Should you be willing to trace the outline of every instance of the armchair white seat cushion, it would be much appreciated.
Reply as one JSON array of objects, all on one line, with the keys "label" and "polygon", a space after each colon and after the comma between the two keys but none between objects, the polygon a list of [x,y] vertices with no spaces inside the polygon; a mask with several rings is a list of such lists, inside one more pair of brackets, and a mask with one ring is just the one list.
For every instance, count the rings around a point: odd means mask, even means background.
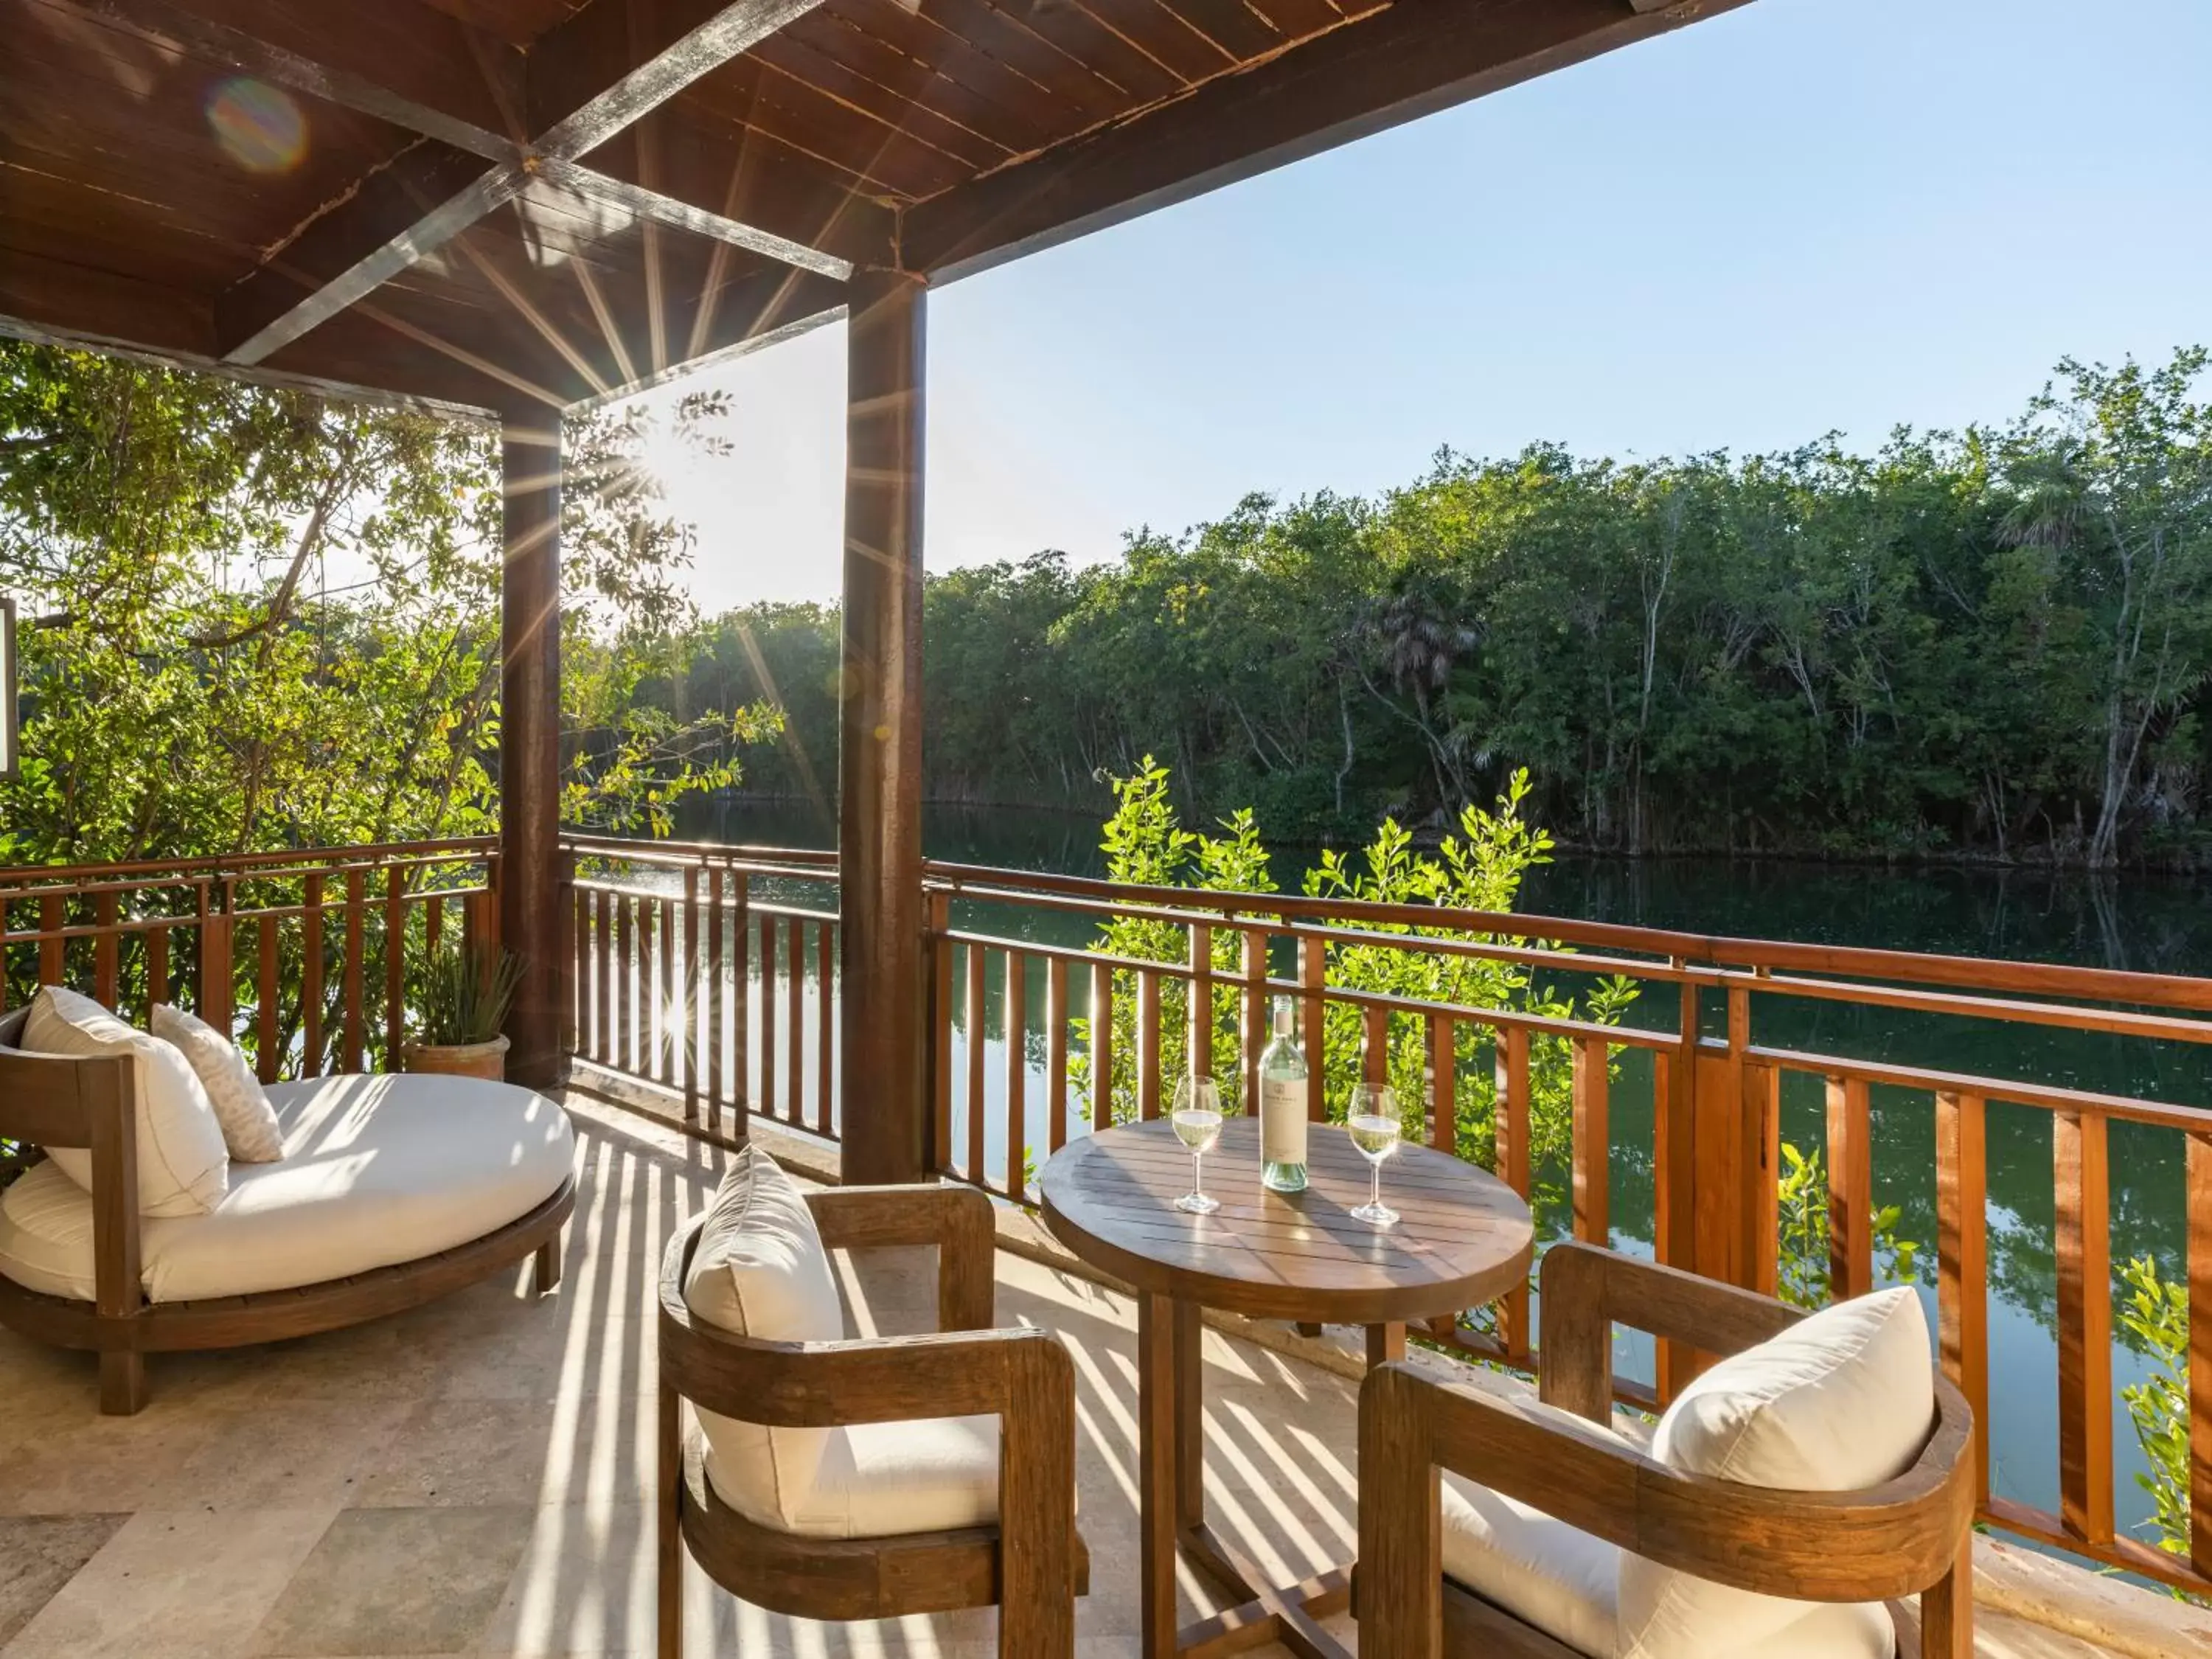
[{"label": "armchair white seat cushion", "polygon": [[[946,1418],[818,1428],[769,1427],[700,1410],[706,1476],[719,1498],[754,1523],[797,1535],[844,1539],[890,1536],[984,1524],[997,1519],[1000,1430],[995,1417]],[[835,1341],[849,1335],[830,1257],[800,1188],[766,1152],[750,1146],[732,1163],[702,1228],[684,1285],[685,1304],[696,1320],[734,1334],[778,1342]]]},{"label": "armchair white seat cushion", "polygon": [[[574,1166],[574,1136],[565,1113],[552,1101],[516,1085],[450,1077],[346,1075],[270,1086],[269,1093],[285,1139],[283,1162],[234,1165],[228,1189],[210,1214],[144,1219],[141,1228],[142,1281],[149,1301],[168,1303],[293,1289],[419,1259],[472,1241],[524,1216],[559,1190]],[[93,1200],[50,1162],[34,1166],[0,1194],[0,1273],[31,1291],[88,1301],[95,1297]]]},{"label": "armchair white seat cushion", "polygon": [[[149,1033],[137,1030],[94,1000],[55,986],[45,986],[32,1002],[21,1036],[22,1051],[82,1059],[128,1056],[135,1060],[136,1158],[140,1213],[149,1218],[204,1216],[216,1206],[228,1188],[229,1157],[220,1124],[204,1086],[182,1054],[173,1045]],[[49,1162],[88,1197],[93,1180],[91,1152],[87,1148],[47,1148]]]},{"label": "armchair white seat cushion", "polygon": [[225,1034],[191,1013],[167,1004],[154,1005],[149,1022],[153,1035],[178,1048],[208,1094],[231,1159],[246,1163],[272,1163],[283,1158],[283,1132],[270,1097],[234,1042]]},{"label": "armchair white seat cushion", "polygon": [[[1902,1473],[1919,1453],[1934,1419],[1933,1369],[1925,1318],[1912,1291],[1899,1288],[1856,1299],[1811,1316],[1780,1335],[1717,1364],[1684,1389],[1661,1420],[1648,1454],[1676,1469],[1777,1489],[1838,1492],[1872,1487]],[[1896,1650],[1892,1621],[1881,1604],[1820,1604],[1753,1595],[1665,1568],[1559,1522],[1533,1506],[1447,1474],[1443,1480],[1443,1562],[1447,1577],[1592,1659],[1890,1659]]]}]

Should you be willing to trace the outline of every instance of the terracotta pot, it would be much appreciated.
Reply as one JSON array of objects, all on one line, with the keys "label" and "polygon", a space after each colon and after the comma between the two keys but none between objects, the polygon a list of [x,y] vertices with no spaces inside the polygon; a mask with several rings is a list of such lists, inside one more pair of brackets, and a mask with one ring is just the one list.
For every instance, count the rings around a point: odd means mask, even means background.
[{"label": "terracotta pot", "polygon": [[403,1069],[407,1073],[462,1076],[495,1081],[503,1081],[505,1060],[510,1040],[503,1034],[486,1042],[462,1045],[427,1045],[412,1042],[402,1044]]}]

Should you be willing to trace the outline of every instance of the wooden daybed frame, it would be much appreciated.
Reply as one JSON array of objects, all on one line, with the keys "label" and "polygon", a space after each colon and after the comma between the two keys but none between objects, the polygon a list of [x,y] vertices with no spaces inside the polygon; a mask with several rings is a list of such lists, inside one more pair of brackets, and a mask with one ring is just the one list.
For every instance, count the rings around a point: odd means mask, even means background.
[{"label": "wooden daybed frame", "polygon": [[95,1301],[33,1292],[0,1274],[0,1325],[52,1345],[99,1353],[100,1411],[112,1414],[134,1414],[147,1402],[146,1353],[225,1348],[276,1341],[364,1322],[448,1295],[534,1255],[533,1289],[542,1296],[559,1283],[562,1228],[574,1206],[574,1176],[526,1215],[474,1240],[427,1257],[308,1285],[221,1298],[149,1303],[143,1293],[137,1199],[135,1066],[130,1058],[82,1059],[33,1054],[16,1049],[27,1010],[0,1018],[0,1137],[39,1146],[89,1149],[94,1176]]},{"label": "wooden daybed frame", "polygon": [[[973,1188],[903,1186],[830,1188],[805,1194],[826,1249],[935,1244],[939,1250],[939,1334],[799,1344],[747,1339],[694,1320],[682,1289],[705,1216],[693,1217],[665,1252],[659,1297],[659,1408],[657,1465],[659,1656],[673,1659],[682,1652],[682,1552],[686,1546],[710,1578],[745,1601],[792,1616],[829,1620],[875,1620],[998,1604],[1001,1659],[1066,1659],[1073,1652],[1073,1599],[1089,1591],[1089,1553],[1075,1526],[1074,1370],[1066,1348],[1048,1330],[994,1326],[995,1229],[990,1201]],[[1000,1522],[972,1528],[846,1540],[795,1535],[755,1524],[720,1500],[705,1476],[699,1432],[683,1432],[681,1400],[704,1409],[772,1426],[819,1427],[952,1415],[1000,1416]]]}]

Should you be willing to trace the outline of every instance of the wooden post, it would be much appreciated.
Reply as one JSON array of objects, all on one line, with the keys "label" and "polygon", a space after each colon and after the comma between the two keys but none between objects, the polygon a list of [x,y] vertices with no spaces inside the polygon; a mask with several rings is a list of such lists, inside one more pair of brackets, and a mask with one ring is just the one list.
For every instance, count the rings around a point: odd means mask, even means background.
[{"label": "wooden post", "polygon": [[512,1045],[506,1064],[509,1079],[533,1087],[554,1085],[561,1070],[559,907],[561,872],[559,846],[560,440],[557,416],[545,410],[505,421],[502,443],[504,557],[501,586],[501,850],[499,938],[523,960],[520,980],[505,1030]]},{"label": "wooden post", "polygon": [[[848,405],[841,694],[840,822],[842,951],[841,1072],[852,1107],[842,1121],[842,1176],[848,1182],[917,1182],[927,1177],[927,1101],[921,1025],[924,981],[921,830],[922,507],[926,291],[920,279],[890,271],[856,271],[847,289]],[[970,1013],[970,1042],[981,1037]]]}]

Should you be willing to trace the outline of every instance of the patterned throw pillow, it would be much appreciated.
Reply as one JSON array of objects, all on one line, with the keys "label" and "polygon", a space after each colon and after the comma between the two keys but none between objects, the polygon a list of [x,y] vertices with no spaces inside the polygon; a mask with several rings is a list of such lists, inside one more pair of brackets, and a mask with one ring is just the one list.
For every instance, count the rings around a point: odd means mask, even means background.
[{"label": "patterned throw pillow", "polygon": [[282,1133],[271,1102],[236,1045],[219,1030],[189,1012],[168,1005],[157,1003],[152,1010],[152,1034],[180,1050],[207,1092],[232,1159],[248,1163],[274,1163],[283,1158]]}]

